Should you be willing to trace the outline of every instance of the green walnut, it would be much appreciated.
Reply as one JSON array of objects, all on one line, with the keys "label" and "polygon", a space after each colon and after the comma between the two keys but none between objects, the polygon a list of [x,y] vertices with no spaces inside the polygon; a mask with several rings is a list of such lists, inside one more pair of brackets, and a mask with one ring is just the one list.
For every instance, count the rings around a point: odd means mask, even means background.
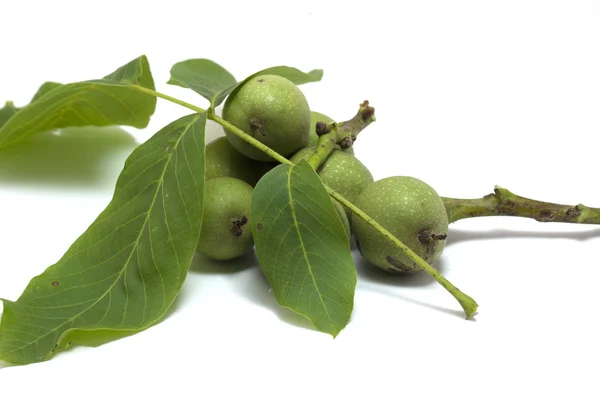
[{"label": "green walnut", "polygon": [[[234,90],[227,99],[224,105],[222,115],[224,119],[251,136],[285,157],[289,156],[300,149],[307,146],[311,119],[309,106],[306,98],[302,91],[290,80],[276,75],[262,75],[253,78]],[[233,147],[241,153],[250,158],[261,161],[274,161],[271,157],[224,128],[226,136]]]},{"label": "green walnut", "polygon": [[[391,176],[377,181],[367,186],[357,200],[356,206],[379,223],[418,255],[431,265],[439,258],[445,246],[448,230],[448,218],[442,199],[432,187],[418,179],[406,176]],[[352,229],[360,254],[370,263],[379,268],[396,273],[414,273],[422,270],[409,257],[374,228],[353,214],[352,219]]]},{"label": "green walnut", "polygon": [[226,137],[220,137],[207,144],[205,150],[205,158],[206,162],[205,169],[205,179],[209,179],[226,176],[240,179],[252,186],[255,186],[259,179],[267,172],[274,167],[275,163],[262,162],[248,158],[233,148]]},{"label": "green walnut", "polygon": [[[366,166],[357,158],[338,149],[334,149],[325,162],[316,170],[324,184],[328,186],[340,194],[353,203],[367,186],[374,182],[374,178]],[[308,159],[315,149],[314,147],[309,147],[301,150],[292,156],[289,160],[295,163],[302,159]],[[347,211],[349,219],[351,212]]]},{"label": "green walnut", "polygon": [[[317,122],[321,122],[330,123],[335,122],[334,120],[327,116],[321,113],[315,111],[311,111],[311,126],[310,128],[308,145],[305,147],[316,147],[319,137],[316,132],[316,126]],[[355,155],[353,146],[343,150],[344,152],[353,155]],[[337,143],[334,148],[341,149],[341,148]]]},{"label": "green walnut", "polygon": [[251,228],[251,219],[250,215],[252,194],[252,187],[240,179],[229,177],[218,177],[206,181],[205,186],[204,214],[199,242],[197,248],[197,252],[209,258],[216,260],[230,260],[241,256],[248,252],[254,245]]}]

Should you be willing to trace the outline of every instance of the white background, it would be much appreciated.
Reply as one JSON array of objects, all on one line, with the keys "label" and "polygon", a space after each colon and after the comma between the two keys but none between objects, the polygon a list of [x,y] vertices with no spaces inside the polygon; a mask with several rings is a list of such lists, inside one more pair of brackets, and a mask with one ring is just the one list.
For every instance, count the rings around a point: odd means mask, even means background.
[{"label": "white background", "polygon": [[[428,182],[443,196],[473,198],[485,195],[497,184],[524,196],[561,203],[600,206],[598,178],[598,136],[600,132],[600,5],[594,1],[372,1],[333,3],[309,0],[301,2],[166,1],[158,3],[126,1],[54,1],[14,1],[3,4],[0,16],[0,101],[13,99],[17,106],[26,104],[43,81],[69,82],[101,77],[142,54],[148,55],[158,90],[205,106],[205,101],[190,91],[166,85],[171,64],[190,58],[210,58],[228,68],[238,79],[272,65],[291,65],[303,70],[324,68],[324,81],[302,87],[312,108],[339,120],[350,118],[365,98],[376,108],[377,121],[361,134],[355,152],[377,179],[393,175],[411,175]],[[253,256],[224,266],[196,260],[170,316],[161,324],[139,334],[95,348],[76,347],[42,364],[0,368],[1,398],[101,398],[308,399],[361,397],[422,399],[439,397],[471,399],[540,398],[598,399],[600,390],[595,382],[599,368],[600,228],[546,223],[514,218],[485,218],[452,224],[449,241],[438,267],[447,278],[481,304],[474,322],[465,320],[455,299],[425,274],[404,279],[375,271],[356,256],[359,278],[352,321],[336,339],[315,331],[299,317],[278,307]],[[109,201],[122,164],[135,145],[189,110],[161,101],[148,129],[60,139],[39,137],[0,153],[0,297],[15,300],[31,278],[59,259]],[[210,137],[222,133],[211,124]]]}]

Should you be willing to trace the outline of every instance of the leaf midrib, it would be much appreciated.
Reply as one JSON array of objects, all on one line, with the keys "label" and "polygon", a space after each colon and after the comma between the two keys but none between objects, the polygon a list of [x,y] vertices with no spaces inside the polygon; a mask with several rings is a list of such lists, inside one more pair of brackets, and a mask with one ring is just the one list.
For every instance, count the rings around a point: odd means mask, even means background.
[{"label": "leaf midrib", "polygon": [[322,305],[328,320],[330,324],[333,323],[327,307],[322,296],[318,285],[317,284],[311,265],[308,259],[308,255],[305,249],[304,243],[299,228],[299,224],[297,220],[291,188],[291,177],[294,166],[289,168],[288,173],[287,181],[288,195],[295,229],[299,238],[303,256],[306,262],[307,268],[310,276],[316,289],[320,301]]},{"label": "leaf midrib", "polygon": [[[7,352],[3,353],[4,356],[13,353],[33,344],[36,343],[50,334],[57,331],[69,322],[74,322],[79,317],[92,308],[110,293],[123,274],[126,270],[133,255],[139,244],[140,239],[148,222],[152,210],[155,204],[158,194],[161,190],[166,172],[168,166],[175,152],[186,133],[179,135],[176,142],[172,147],[173,150],[169,156],[166,162],[160,177],[155,194],[152,200],[151,205],[138,235],[135,241],[129,256],[122,269],[111,286],[91,305],[73,317],[64,322],[33,341],[28,342],[24,345]],[[196,122],[200,115],[198,115],[188,123],[185,131],[187,131],[192,124]],[[68,329],[61,334],[62,337]],[[60,338],[59,336],[58,342],[60,342]]]}]

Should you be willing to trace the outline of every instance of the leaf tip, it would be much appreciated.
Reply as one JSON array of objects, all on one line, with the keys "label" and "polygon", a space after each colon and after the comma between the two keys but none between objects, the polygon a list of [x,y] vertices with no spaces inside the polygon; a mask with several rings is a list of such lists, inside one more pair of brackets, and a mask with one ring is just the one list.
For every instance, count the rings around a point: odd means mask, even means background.
[{"label": "leaf tip", "polygon": [[149,66],[149,59],[146,54],[142,54],[136,59],[138,60],[143,64],[148,64]]},{"label": "leaf tip", "polygon": [[170,79],[165,83],[167,84],[179,86],[183,85],[179,81],[172,77],[170,77]]},{"label": "leaf tip", "polygon": [[322,80],[324,73],[323,69],[314,69],[308,73],[314,80],[316,82]]}]

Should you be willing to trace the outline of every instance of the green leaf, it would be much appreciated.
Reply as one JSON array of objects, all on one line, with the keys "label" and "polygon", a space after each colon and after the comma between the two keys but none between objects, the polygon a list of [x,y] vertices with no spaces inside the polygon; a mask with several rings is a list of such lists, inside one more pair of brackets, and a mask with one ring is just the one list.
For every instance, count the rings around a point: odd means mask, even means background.
[{"label": "green leaf", "polygon": [[63,85],[59,83],[48,81],[41,85],[40,87],[33,97],[31,101],[32,102],[36,101],[37,100],[44,95],[54,89]]},{"label": "green leaf", "polygon": [[84,81],[62,85],[52,82],[48,82],[42,86],[30,104],[18,110],[0,129],[0,148],[8,146],[21,140],[32,134],[65,127],[126,125],[142,129],[147,126],[155,110],[156,98],[140,92],[131,86],[137,85],[154,90],[154,83],[146,56],[141,56],[101,79]]},{"label": "green leaf", "polygon": [[275,67],[267,68],[252,75],[244,80],[245,81],[259,75],[265,75],[269,74],[274,75],[278,75],[284,77],[293,82],[297,85],[300,85],[313,82],[317,82],[321,80],[323,76],[323,71],[319,69],[312,70],[307,73],[305,73],[295,68],[284,66],[277,66]]},{"label": "green leaf", "polygon": [[[13,102],[7,101],[5,104],[4,108],[0,109],[0,128],[20,109],[14,106]],[[62,86],[62,84],[54,82],[44,82],[33,97],[31,103],[35,101],[43,95],[57,87]]]},{"label": "green leaf", "polygon": [[259,262],[273,290],[279,304],[307,317],[320,331],[336,336],[347,325],[352,313],[357,276],[345,230],[332,201],[319,177],[305,159],[293,166],[281,164],[266,174],[258,183],[254,190],[252,204],[252,230]]},{"label": "green leaf", "polygon": [[147,328],[159,320],[171,306],[184,281],[199,239],[204,199],[204,150],[206,113],[186,116],[170,124],[134,150],[128,159],[116,185],[114,196],[106,208],[84,233],[80,236],[59,261],[31,280],[17,302],[3,300],[4,310],[0,324],[0,358],[14,364],[25,364],[42,361],[51,357],[57,349],[67,347],[72,340],[85,343],[86,336],[95,345],[99,337],[109,337],[110,332],[136,332]]},{"label": "green leaf", "polygon": [[217,106],[223,102],[227,96],[233,93],[235,89],[247,81],[257,76],[270,74],[271,75],[278,75],[288,79],[297,85],[313,82],[317,82],[321,80],[323,75],[323,70],[313,70],[307,73],[305,73],[293,67],[281,66],[276,67],[273,67],[262,70],[249,76],[244,80],[220,93],[215,99],[214,106]]},{"label": "green leaf", "polygon": [[166,83],[192,89],[193,90],[208,100],[213,104],[218,95],[232,86],[237,82],[233,75],[225,69],[211,60],[203,59],[191,59],[174,64],[171,70],[171,79]]},{"label": "green leaf", "polygon": [[225,69],[212,61],[204,59],[191,59],[175,64],[171,70],[171,78],[167,83],[179,86],[189,88],[195,91],[205,98],[210,101],[212,108],[220,105],[225,99],[230,94],[240,85],[252,78],[256,76],[269,74],[282,76],[299,85],[311,82],[317,82],[321,80],[323,75],[323,70],[315,70],[305,73],[295,68],[286,66],[278,66],[265,69],[251,75],[241,82],[236,82],[235,78]]},{"label": "green leaf", "polygon": [[5,103],[4,107],[0,110],[0,129],[18,110],[19,109],[15,107],[13,103],[9,101]]}]

